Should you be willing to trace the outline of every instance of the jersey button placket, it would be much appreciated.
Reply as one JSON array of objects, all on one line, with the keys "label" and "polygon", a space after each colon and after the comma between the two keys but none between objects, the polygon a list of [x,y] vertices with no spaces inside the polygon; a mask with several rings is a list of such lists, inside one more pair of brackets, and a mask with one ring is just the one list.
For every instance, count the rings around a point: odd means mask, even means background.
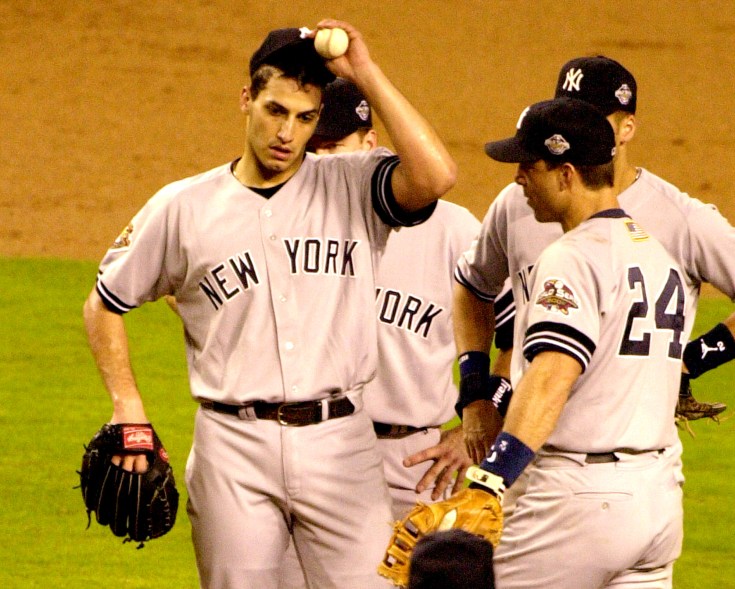
[{"label": "jersey button placket", "polygon": [[296,345],[294,337],[298,335],[298,323],[292,315],[294,311],[290,303],[292,299],[288,294],[289,274],[286,268],[282,268],[284,251],[277,242],[277,214],[267,205],[260,213],[261,225],[261,234],[264,239],[264,245],[269,266],[273,269],[281,267],[281,271],[269,272],[269,277],[275,322],[278,335],[278,341],[284,390],[284,400],[290,400],[299,390],[294,381],[298,363],[294,352]]}]

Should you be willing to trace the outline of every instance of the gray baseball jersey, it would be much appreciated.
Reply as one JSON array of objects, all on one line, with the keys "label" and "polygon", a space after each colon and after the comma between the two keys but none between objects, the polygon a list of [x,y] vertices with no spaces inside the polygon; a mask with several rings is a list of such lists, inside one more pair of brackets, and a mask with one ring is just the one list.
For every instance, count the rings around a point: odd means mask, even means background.
[{"label": "gray baseball jersey", "polygon": [[673,564],[681,549],[683,518],[677,431],[672,417],[678,396],[682,352],[691,331],[697,287],[662,246],[619,209],[613,209],[594,215],[544,250],[530,274],[525,297],[517,299],[518,310],[515,349],[524,351],[513,356],[513,374],[522,372],[537,354],[546,351],[562,352],[576,359],[584,371],[575,383],[549,438],[539,451],[528,480],[527,489],[506,524],[494,561],[498,587],[505,589],[552,589],[606,587],[670,586]]},{"label": "gray baseball jersey", "polygon": [[379,363],[375,379],[366,386],[365,407],[374,421],[420,427],[438,426],[452,419],[458,391],[453,380],[453,364],[456,357],[452,318],[453,270],[460,255],[470,247],[480,228],[480,223],[467,209],[446,201],[439,201],[432,218],[417,227],[399,230],[391,235],[379,264],[376,286],[376,309],[378,321]]},{"label": "gray baseball jersey", "polygon": [[[709,282],[735,301],[735,294],[735,230],[713,205],[704,203],[682,192],[671,184],[644,169],[640,169],[638,179],[618,196],[621,207],[637,221],[666,248],[695,284]],[[493,300],[501,291],[505,280],[509,277],[513,280],[514,298],[526,290],[530,271],[542,250],[563,233],[558,223],[540,223],[536,221],[519,185],[511,184],[504,189],[492,203],[483,221],[483,225],[477,242],[459,261],[455,276],[458,281],[484,300]]]},{"label": "gray baseball jersey", "polygon": [[397,206],[390,190],[390,175],[398,160],[385,148],[327,158],[307,155],[300,168],[269,200],[241,185],[234,177],[229,164],[164,187],[140,211],[103,260],[96,287],[107,307],[121,313],[167,294],[175,295],[185,330],[191,393],[195,399],[234,404],[311,400],[346,394],[357,408],[353,415],[304,427],[284,427],[274,420],[248,419],[200,408],[196,417],[194,441],[186,469],[195,552],[203,586],[214,588],[236,586],[278,587],[282,557],[292,535],[305,572],[313,586],[385,587],[388,583],[375,572],[390,534],[390,499],[371,421],[362,407],[362,388],[376,373],[375,268],[392,227],[422,222],[431,209],[408,215]]},{"label": "gray baseball jersey", "polygon": [[529,277],[528,288],[516,302],[518,327],[515,331],[514,348],[524,353],[512,355],[513,382],[518,382],[535,355],[548,349],[570,355],[581,364],[583,372],[575,384],[547,445],[562,451],[593,453],[608,452],[621,448],[638,451],[666,448],[676,443],[679,437],[672,417],[678,395],[682,354],[692,328],[697,287],[661,245],[620,209],[601,212],[566,234],[543,251]]},{"label": "gray baseball jersey", "polygon": [[193,397],[235,404],[251,401],[297,401],[322,398],[334,392],[357,389],[374,376],[377,355],[374,313],[374,262],[381,253],[390,230],[373,209],[371,183],[385,181],[393,161],[385,149],[337,158],[317,158],[309,154],[298,172],[268,201],[240,184],[231,173],[229,164],[165,187],[145,205],[103,260],[97,288],[108,307],[123,312],[169,293],[175,295],[186,330],[186,344]]},{"label": "gray baseball jersey", "polygon": [[467,209],[446,201],[439,201],[432,218],[418,226],[391,233],[377,271],[376,294],[379,360],[375,379],[366,385],[364,399],[366,411],[374,421],[386,424],[407,425],[427,429],[402,438],[380,438],[378,444],[392,501],[393,519],[402,519],[418,500],[432,502],[433,485],[418,495],[415,488],[429,467],[426,462],[407,468],[402,463],[406,457],[436,445],[440,442],[439,426],[453,418],[458,393],[453,379],[453,367],[456,356],[452,319],[453,271],[459,256],[469,247],[479,231],[480,223]]}]

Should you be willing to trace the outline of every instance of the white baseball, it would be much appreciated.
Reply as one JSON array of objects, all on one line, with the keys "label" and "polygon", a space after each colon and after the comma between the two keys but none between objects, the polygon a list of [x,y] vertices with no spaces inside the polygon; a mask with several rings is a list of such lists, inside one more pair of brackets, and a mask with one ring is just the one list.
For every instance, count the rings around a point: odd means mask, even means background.
[{"label": "white baseball", "polygon": [[314,45],[317,52],[326,59],[333,59],[341,56],[347,51],[349,43],[349,38],[346,32],[340,28],[325,28],[318,30],[314,39]]}]

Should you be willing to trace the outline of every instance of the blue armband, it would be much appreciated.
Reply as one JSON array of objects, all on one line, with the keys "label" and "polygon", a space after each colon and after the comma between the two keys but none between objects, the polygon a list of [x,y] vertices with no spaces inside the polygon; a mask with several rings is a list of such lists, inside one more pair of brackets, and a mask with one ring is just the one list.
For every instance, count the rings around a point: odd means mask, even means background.
[{"label": "blue armband", "polygon": [[488,455],[479,466],[484,470],[502,478],[506,488],[510,487],[521,474],[528,464],[533,460],[535,453],[523,442],[508,432],[503,431],[497,437]]}]

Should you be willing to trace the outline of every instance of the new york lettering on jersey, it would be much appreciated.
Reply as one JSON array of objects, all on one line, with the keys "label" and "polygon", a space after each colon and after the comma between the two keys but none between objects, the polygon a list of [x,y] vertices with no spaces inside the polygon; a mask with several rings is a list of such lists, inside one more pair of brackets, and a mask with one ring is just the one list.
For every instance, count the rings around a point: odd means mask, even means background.
[{"label": "new york lettering on jersey", "polygon": [[[290,262],[291,275],[302,274],[333,275],[343,277],[352,277],[356,275],[353,255],[361,240],[346,240],[313,238],[284,238],[282,244]],[[199,288],[208,298],[216,310],[240,293],[260,284],[261,280],[257,266],[250,251],[245,251],[240,254],[234,255],[207,271],[199,283]]]},{"label": "new york lettering on jersey", "polygon": [[386,289],[380,286],[376,290],[376,303],[378,318],[381,323],[414,333],[428,339],[434,319],[446,310],[443,307],[431,301],[427,301],[419,296],[394,289]]}]

